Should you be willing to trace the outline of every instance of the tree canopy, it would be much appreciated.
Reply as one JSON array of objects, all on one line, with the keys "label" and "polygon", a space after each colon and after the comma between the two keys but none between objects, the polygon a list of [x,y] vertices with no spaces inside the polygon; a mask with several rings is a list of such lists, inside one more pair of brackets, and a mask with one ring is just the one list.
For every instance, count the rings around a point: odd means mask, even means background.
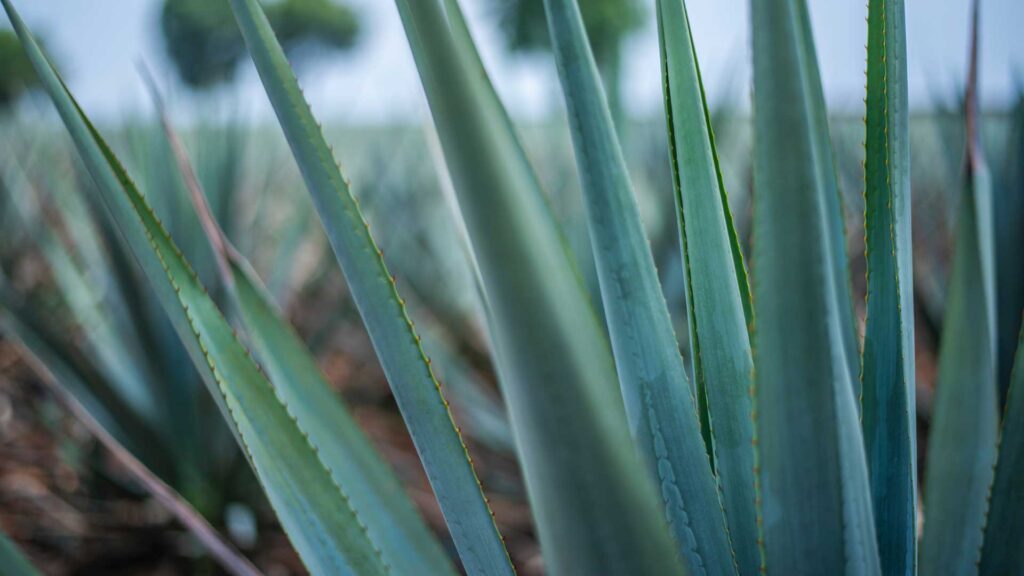
[{"label": "tree canopy", "polygon": [[0,30],[0,84],[0,109],[4,109],[12,105],[22,94],[38,85],[38,79],[19,42],[16,35],[11,30]]},{"label": "tree canopy", "polygon": [[[244,43],[228,3],[222,0],[165,0],[160,22],[167,51],[181,78],[190,87],[203,89],[232,79],[238,65],[245,53]],[[347,6],[327,0],[280,0],[266,3],[265,10],[271,25],[285,49],[293,56],[298,55],[300,48],[314,46],[345,50],[353,45],[359,32],[359,23],[354,11]]]},{"label": "tree canopy", "polygon": [[[599,60],[617,56],[621,41],[643,24],[646,12],[642,4],[636,0],[578,0],[584,22],[595,56]],[[513,51],[547,50],[550,46],[543,2],[536,0],[495,0],[501,11],[501,22],[508,46]]]},{"label": "tree canopy", "polygon": [[[644,7],[639,0],[579,0],[579,6],[592,50],[604,84],[609,106],[620,130],[624,130],[624,110],[621,97],[621,50],[624,39],[642,25],[647,15]],[[500,11],[500,20],[508,48],[514,52],[525,52],[550,49],[550,41],[543,2],[539,0],[493,0]]]}]

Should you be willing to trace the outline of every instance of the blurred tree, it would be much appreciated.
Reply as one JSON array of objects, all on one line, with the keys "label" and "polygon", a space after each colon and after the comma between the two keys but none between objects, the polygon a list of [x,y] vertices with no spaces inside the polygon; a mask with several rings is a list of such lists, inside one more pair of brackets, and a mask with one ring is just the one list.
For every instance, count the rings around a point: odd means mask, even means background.
[{"label": "blurred tree", "polygon": [[[643,24],[646,14],[643,4],[637,0],[579,0],[579,5],[595,59],[603,80],[610,108],[620,129],[623,111],[621,103],[621,50],[625,38]],[[501,11],[501,23],[509,48],[513,51],[525,52],[550,49],[550,42],[543,2],[539,0],[495,0]]]},{"label": "blurred tree", "polygon": [[[245,52],[245,46],[227,0],[165,0],[161,16],[161,26],[167,51],[182,80],[192,88],[205,88],[230,80]],[[278,0],[273,2],[265,2],[264,8],[271,25],[285,49],[294,57],[301,48],[320,47],[345,50],[353,45],[358,34],[359,24],[355,14],[349,7],[326,0]]]},{"label": "blurred tree", "polygon": [[0,111],[7,108],[14,104],[23,93],[38,86],[38,79],[30,63],[24,53],[15,33],[10,30],[0,30]]}]

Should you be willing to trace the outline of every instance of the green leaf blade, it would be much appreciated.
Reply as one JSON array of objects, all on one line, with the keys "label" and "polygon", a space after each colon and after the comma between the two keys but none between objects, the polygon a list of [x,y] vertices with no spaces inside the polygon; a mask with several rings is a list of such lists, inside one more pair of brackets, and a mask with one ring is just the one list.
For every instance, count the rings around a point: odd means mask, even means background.
[{"label": "green leaf blade", "polygon": [[867,315],[863,356],[863,425],[881,562],[886,574],[916,574],[917,479],[916,474],[916,427],[910,166],[909,117],[906,58],[905,13],[903,0],[873,0],[869,2],[865,186],[865,211],[867,278]]},{"label": "green leaf blade", "polygon": [[748,327],[751,312],[745,270],[722,181],[685,4],[679,0],[668,0],[657,3],[672,168],[675,176],[676,202],[687,280],[687,311],[691,322],[694,372],[699,388],[707,391],[715,467],[730,533],[741,574],[756,574],[760,566],[756,520],[752,404],[753,366]]},{"label": "green leaf blade", "polygon": [[6,534],[0,532],[0,563],[4,568],[4,574],[10,576],[38,576],[39,572],[9,538]]},{"label": "green leaf blade", "polygon": [[[195,284],[178,285],[183,302],[196,301],[187,313],[198,340],[207,343],[209,368],[221,389],[226,391],[230,382],[235,389],[225,393],[224,401],[236,424],[238,432],[250,461],[288,534],[304,533],[303,537],[292,540],[310,570],[313,574],[386,574],[388,570],[362,522],[333,478],[332,473],[318,457],[305,432],[296,425],[294,416],[276,396],[268,382],[261,375],[252,359],[244,355],[221,355],[218,350],[241,346],[211,301],[197,298],[206,294]],[[326,545],[318,535],[328,535],[335,543]],[[317,461],[293,456],[299,454],[307,454]]]},{"label": "green leaf blade", "polygon": [[422,569],[434,574],[454,574],[451,562],[416,511],[396,476],[375,451],[338,396],[331,390],[315,360],[288,323],[279,316],[252,269],[238,256],[230,256],[232,295],[258,357],[283,401],[290,407],[297,420],[305,425],[310,439],[347,494],[376,542],[380,543],[382,553],[389,566],[398,573],[412,573]]},{"label": "green leaf blade", "polygon": [[849,373],[856,406],[859,411],[862,395],[860,373],[860,355],[852,294],[852,283],[847,255],[845,208],[842,195],[839,189],[835,159],[830,134],[827,109],[815,49],[809,15],[804,0],[798,0],[800,7],[796,16],[800,31],[797,37],[801,43],[800,50],[805,55],[803,67],[809,89],[807,98],[810,108],[811,135],[814,147],[812,164],[817,173],[817,179],[822,188],[827,220],[827,238],[831,254],[830,260],[832,269],[829,278],[837,305],[838,328]]},{"label": "green leaf blade", "polygon": [[1024,476],[1024,331],[1019,337],[1003,420],[994,479],[991,490],[979,573],[984,576],[1019,573],[1024,564],[1024,511],[1024,483],[1020,482]]},{"label": "green leaf blade", "polygon": [[466,569],[472,574],[512,574],[512,566],[461,438],[404,307],[366,223],[305,100],[283,52],[257,2],[253,0],[232,0],[232,7],[246,43],[304,179],[371,338]]},{"label": "green leaf blade", "polygon": [[920,550],[921,574],[973,573],[979,560],[987,501],[995,463],[998,431],[998,394],[996,385],[994,276],[992,242],[991,185],[987,169],[982,162],[969,168],[968,180],[961,195],[955,250],[939,357],[939,371],[926,470],[924,510],[925,520]]},{"label": "green leaf blade", "polygon": [[837,296],[838,268],[833,244],[838,238],[833,217],[835,184],[820,143],[827,140],[827,126],[820,121],[825,115],[805,3],[801,0],[759,0],[751,2],[753,28],[755,145],[754,262],[754,303],[766,303],[757,307],[754,343],[756,432],[760,507],[766,567],[769,573],[818,573],[880,574],[864,449],[858,421],[843,315],[850,303]]}]

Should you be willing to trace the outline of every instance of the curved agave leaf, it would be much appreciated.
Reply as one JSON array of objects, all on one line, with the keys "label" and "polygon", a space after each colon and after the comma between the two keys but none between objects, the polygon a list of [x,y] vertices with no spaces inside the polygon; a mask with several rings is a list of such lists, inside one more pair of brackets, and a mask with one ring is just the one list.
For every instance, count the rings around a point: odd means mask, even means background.
[{"label": "curved agave leaf", "polygon": [[[556,231],[567,260],[572,268],[589,305],[590,294],[582,269],[594,269],[592,260],[582,262],[576,259],[579,255],[571,247],[564,230],[553,210],[550,197],[543,191],[521,142],[517,136],[515,127],[492,84],[476,46],[458,0],[444,0],[443,3],[456,49],[466,56],[475,72],[480,76],[482,87],[489,106],[497,111],[502,121],[502,130],[512,136],[515,158],[522,170],[535,179],[529,191],[537,195],[541,209],[537,216],[546,220]],[[443,346],[434,337],[432,357],[442,355],[448,358],[444,368],[453,373],[449,378],[452,388],[460,387],[458,402],[469,402],[466,407],[477,403],[482,418],[478,418],[477,434],[484,434],[493,442],[495,448],[514,450],[514,443],[506,412],[502,405],[500,415],[484,404],[488,401],[468,384],[472,383],[459,373],[464,371],[458,365],[458,359],[445,351]],[[490,316],[479,265],[473,252],[469,236],[447,168],[436,131],[431,131],[429,136],[433,155],[441,175],[443,195],[454,219],[461,249],[465,251],[473,275],[474,287],[479,300],[482,316],[486,318],[489,342],[493,342],[493,320]],[[490,349],[492,355],[498,353],[491,344]],[[469,397],[478,396],[480,403]]]},{"label": "curved agave leaf", "polygon": [[1024,511],[1024,483],[1020,482],[1024,475],[1024,330],[1019,337],[999,442],[997,461],[989,501],[979,573],[983,576],[993,576],[1018,573],[1024,568]]},{"label": "curved agave leaf", "polygon": [[752,403],[753,367],[748,326],[752,314],[745,269],[718,164],[718,159],[686,8],[682,0],[660,0],[657,5],[668,132],[684,265],[686,269],[686,303],[691,332],[693,370],[698,392],[707,395],[711,451],[740,574],[755,574],[760,568],[756,522]]},{"label": "curved agave leaf", "polygon": [[79,108],[11,5],[10,0],[1,0],[40,79],[59,112],[123,237],[145,272],[171,320],[233,429],[283,526],[309,570],[316,574],[384,574],[388,571],[367,532],[305,435],[232,331],[109,148]]},{"label": "curved agave leaf", "polygon": [[910,165],[904,0],[873,0],[869,2],[865,186],[865,213],[867,277],[867,316],[863,355],[863,424],[880,557],[885,574],[916,574],[916,429]]},{"label": "curved agave leaf", "polygon": [[[513,123],[490,80],[465,19],[458,0],[442,0],[456,50],[468,60],[471,71],[478,76],[481,89],[481,98],[486,98],[486,107],[494,111],[500,123],[496,128],[510,138],[513,149],[511,156],[519,165],[519,169],[532,180],[532,184],[525,192],[535,195],[539,207],[535,216],[554,229],[568,265],[572,271],[588,307],[593,307],[592,296],[598,295],[587,282],[597,274],[590,250],[577,251],[571,246],[565,230],[556,216],[549,197],[542,189],[538,178],[530,163],[522,143],[517,134]],[[471,252],[470,259],[474,269],[475,277],[479,280],[479,266]],[[592,309],[593,314],[600,314],[600,310]],[[461,212],[454,215],[462,221]],[[604,323],[599,321],[599,328],[604,329]],[[465,222],[460,224],[465,229]]]},{"label": "curved agave leaf", "polygon": [[751,2],[753,29],[755,143],[754,264],[754,302],[766,303],[756,309],[754,360],[756,373],[755,422],[761,522],[767,571],[780,574],[880,574],[863,442],[858,421],[843,319],[844,309],[851,304],[837,297],[837,256],[833,243],[838,240],[833,216],[835,187],[830,158],[823,158],[821,142],[828,139],[823,104],[804,0],[755,0]]},{"label": "curved agave leaf", "polygon": [[[736,564],[726,530],[725,518],[701,434],[695,402],[658,278],[631,184],[576,0],[545,0],[545,8],[567,108],[604,307],[628,418],[635,443],[659,484],[668,522],[682,556],[693,571],[705,570],[713,574],[736,574]],[[746,337],[740,307],[738,329]],[[726,240],[725,262],[732,264]],[[732,276],[731,265],[725,270]]]},{"label": "curved agave leaf", "polygon": [[9,538],[4,533],[0,532],[0,566],[4,566],[4,574],[10,576],[38,576],[39,572],[36,569]]},{"label": "curved agave leaf", "polygon": [[[317,448],[326,465],[332,470],[375,541],[379,542],[384,559],[392,569],[401,574],[423,571],[433,574],[455,574],[450,560],[422,520],[394,473],[375,451],[337,395],[333,393],[312,356],[289,324],[279,316],[257,277],[245,261],[236,256],[230,258],[233,300],[241,314],[248,334],[260,360],[276,389],[298,420],[306,426],[310,440]],[[442,482],[447,471],[442,469]]]},{"label": "curved agave leaf", "polygon": [[998,404],[995,376],[995,323],[991,225],[991,197],[989,175],[984,166],[975,166],[962,193],[956,237],[956,244],[940,352],[939,371],[926,470],[925,523],[921,544],[921,574],[972,574],[978,560],[988,493],[995,463],[998,422]]},{"label": "curved agave leaf", "polygon": [[232,6],[246,42],[286,136],[375,347],[466,569],[472,574],[511,574],[513,569],[460,435],[401,299],[359,209],[307,104],[303,99],[296,80],[265,16],[255,0],[232,0]]},{"label": "curved agave leaf", "polygon": [[427,97],[483,281],[497,363],[548,571],[554,574],[629,573],[674,573],[679,565],[652,486],[638,465],[630,439],[608,343],[544,204],[533,173],[519,157],[519,144],[505,115],[477,65],[438,0],[396,1]]},{"label": "curved agave leaf", "polygon": [[[588,307],[592,306],[581,266],[593,268],[593,261],[579,263],[551,204],[551,200],[542,189],[538,178],[531,165],[511,118],[502,103],[488,75],[474,41],[458,0],[442,0],[445,13],[456,52],[466,59],[471,75],[476,77],[480,90],[480,98],[487,101],[482,105],[497,117],[494,129],[502,131],[502,137],[509,139],[513,150],[508,156],[518,164],[518,169],[533,182],[524,192],[532,195],[531,204],[537,206],[535,217],[552,228],[559,241],[559,247],[564,253],[567,264],[571,270]],[[451,193],[454,215],[458,220],[456,225],[461,228],[460,235],[464,237],[477,288],[481,295],[485,299],[479,264],[472,249],[465,223],[450,185],[443,187],[447,193]],[[439,150],[439,157],[444,161],[443,150]],[[421,52],[414,46],[414,57]],[[598,314],[597,310],[591,309],[594,314]],[[589,252],[582,256],[590,257]],[[447,165],[441,169],[447,170]]]},{"label": "curved agave leaf", "polygon": [[814,159],[811,164],[817,172],[817,178],[823,188],[823,197],[825,204],[829,247],[832,252],[830,259],[832,270],[828,277],[838,303],[837,314],[838,328],[848,368],[856,406],[859,411],[861,398],[860,359],[854,310],[851,279],[846,250],[845,211],[842,196],[838,187],[834,155],[829,132],[828,114],[818,66],[809,17],[804,0],[797,0],[802,8],[797,13],[797,23],[800,27],[800,32],[797,36],[801,45],[799,49],[804,56],[803,68],[808,84],[812,88],[807,95],[810,106],[811,136],[814,141]]}]

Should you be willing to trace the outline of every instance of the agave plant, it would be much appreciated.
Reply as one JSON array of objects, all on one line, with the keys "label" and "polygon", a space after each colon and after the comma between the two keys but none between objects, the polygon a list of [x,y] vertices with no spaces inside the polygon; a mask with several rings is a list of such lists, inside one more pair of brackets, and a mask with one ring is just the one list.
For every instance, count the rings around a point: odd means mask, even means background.
[{"label": "agave plant", "polygon": [[[65,382],[74,374],[76,396],[119,442],[214,521],[220,519],[229,498],[244,500],[252,482],[247,465],[170,324],[132,262],[132,255],[117,238],[117,229],[93,194],[81,195],[74,188],[79,181],[88,187],[89,175],[77,172],[62,150],[25,138],[32,151],[18,162],[4,161],[2,180],[10,191],[10,219],[4,229],[3,269],[11,272],[33,247],[54,277],[54,295],[41,290],[17,290],[15,278],[0,278],[0,324],[20,340],[31,341],[36,354],[62,361]],[[159,200],[168,226],[182,236],[198,221],[186,195],[177,189],[173,162],[167,165],[159,131],[133,131],[128,137],[136,153],[135,164]],[[209,246],[194,240],[183,248],[206,278],[216,278]],[[237,153],[238,145],[227,132],[203,134],[205,139],[218,142],[220,154],[210,154],[214,159]],[[203,173],[209,183],[233,179],[237,162],[220,162],[226,173]],[[56,296],[67,305],[57,312],[39,304]],[[238,187],[226,182],[209,188],[231,192]],[[232,194],[214,197],[215,205],[227,205]],[[22,139],[12,135],[8,145],[12,151]],[[71,327],[82,326],[78,339]],[[60,177],[66,169],[72,178]],[[35,179],[29,173],[45,175]]]},{"label": "agave plant", "polygon": [[[842,208],[807,6],[802,0],[752,1],[755,135],[752,288],[729,208],[687,13],[682,0],[656,1],[670,162],[682,252],[691,366],[683,360],[578,6],[574,0],[545,0],[544,5],[565,99],[599,290],[592,301],[515,129],[487,76],[457,0],[396,0],[426,95],[454,192],[451,218],[465,232],[508,415],[547,569],[554,574],[862,574],[1017,573],[1023,564],[1020,474],[1024,465],[1024,348],[1017,344],[1017,370],[1002,383],[995,345],[1004,313],[996,314],[996,278],[990,185],[977,136],[977,110],[968,110],[966,165],[925,490],[925,527],[918,547],[913,304],[905,18],[902,0],[869,1],[865,166],[867,320],[862,344],[856,328]],[[314,574],[452,574],[457,569],[316,366],[313,356],[281,316],[251,266],[220,230],[180,149],[175,150],[251,356],[116,156],[72,97],[10,3],[2,3],[95,183],[95,190],[195,365],[299,555]],[[230,0],[234,14],[416,447],[465,573],[485,575],[513,574],[513,567],[439,381],[384,259],[257,1]],[[998,414],[1000,386],[1008,387],[1004,416]]]}]

